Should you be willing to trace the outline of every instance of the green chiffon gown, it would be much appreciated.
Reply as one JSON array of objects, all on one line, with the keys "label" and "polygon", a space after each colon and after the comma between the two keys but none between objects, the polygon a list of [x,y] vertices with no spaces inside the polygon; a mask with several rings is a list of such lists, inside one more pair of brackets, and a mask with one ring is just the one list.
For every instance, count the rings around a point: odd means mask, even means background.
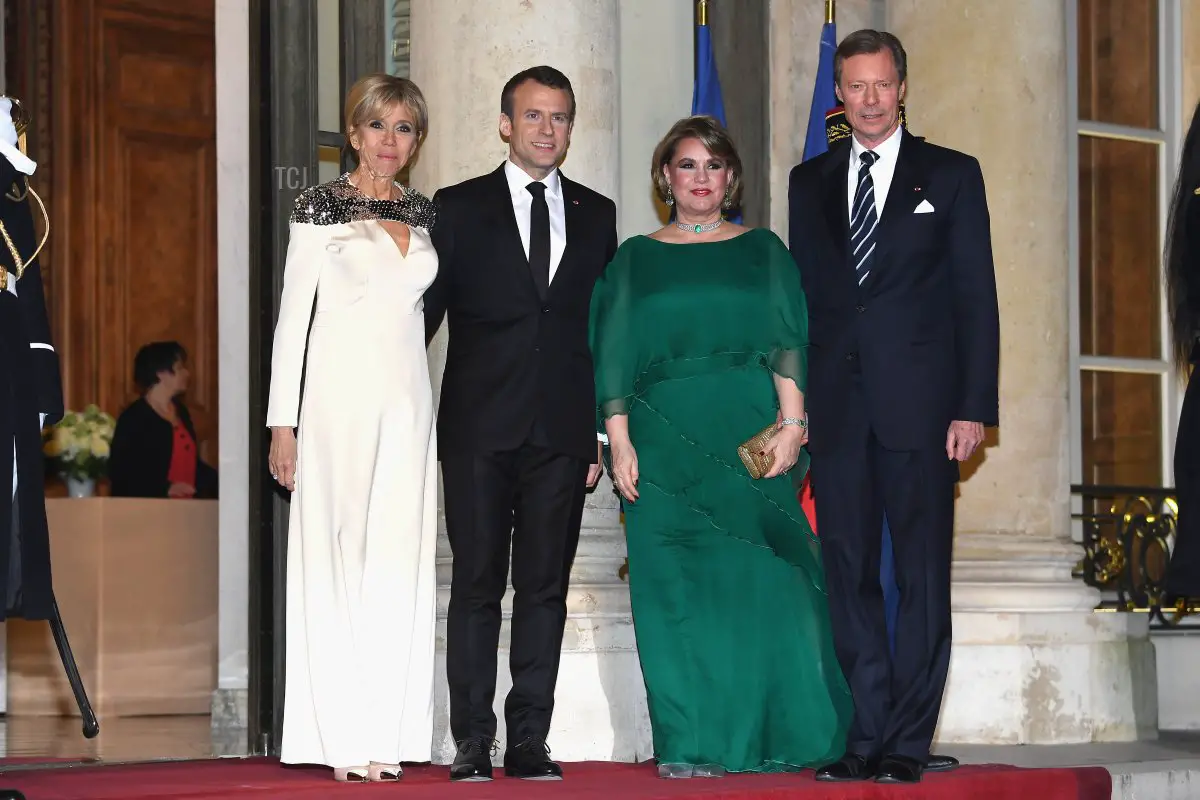
[{"label": "green chiffon gown", "polygon": [[771,372],[787,376],[804,387],[808,320],[799,272],[785,246],[770,230],[756,229],[724,241],[681,246],[638,236],[623,243],[594,291],[591,309],[591,343],[601,417],[626,413],[639,467],[639,500],[625,504],[630,589],[637,644],[648,698],[656,760],[661,764],[719,765],[732,772],[800,770],[841,757],[853,705],[833,650],[819,546],[797,500],[792,481],[807,469],[804,451],[791,476],[753,481],[737,456],[737,446],[776,419],[778,406]]}]

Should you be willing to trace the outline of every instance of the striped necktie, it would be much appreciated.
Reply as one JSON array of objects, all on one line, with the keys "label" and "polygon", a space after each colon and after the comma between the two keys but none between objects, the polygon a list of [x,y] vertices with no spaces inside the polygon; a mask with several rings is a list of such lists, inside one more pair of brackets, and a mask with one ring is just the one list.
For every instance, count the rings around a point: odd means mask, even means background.
[{"label": "striped necktie", "polygon": [[857,283],[861,286],[871,270],[873,253],[876,245],[875,231],[878,220],[874,194],[874,184],[869,170],[879,157],[874,151],[866,150],[859,156],[861,164],[858,175],[858,182],[853,201],[850,226],[851,260],[855,267]]}]

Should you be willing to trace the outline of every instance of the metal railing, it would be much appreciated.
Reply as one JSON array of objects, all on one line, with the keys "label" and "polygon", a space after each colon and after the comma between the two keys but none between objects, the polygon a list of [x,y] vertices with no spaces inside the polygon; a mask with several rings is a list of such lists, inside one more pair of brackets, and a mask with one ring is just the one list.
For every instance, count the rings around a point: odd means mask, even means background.
[{"label": "metal railing", "polygon": [[1163,583],[1174,546],[1178,506],[1174,488],[1087,485],[1071,487],[1072,495],[1082,499],[1082,511],[1072,515],[1082,526],[1083,557],[1075,568],[1075,576],[1115,598],[1115,611],[1149,612],[1151,620],[1174,626],[1185,617],[1199,609],[1180,600],[1167,606]]}]

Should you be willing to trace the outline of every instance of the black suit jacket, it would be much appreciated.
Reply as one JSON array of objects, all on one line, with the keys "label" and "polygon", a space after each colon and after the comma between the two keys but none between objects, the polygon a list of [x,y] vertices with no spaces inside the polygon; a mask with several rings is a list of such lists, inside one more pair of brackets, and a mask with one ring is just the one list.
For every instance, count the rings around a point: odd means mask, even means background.
[{"label": "black suit jacket", "polygon": [[[44,471],[45,467],[38,413],[46,413],[45,424],[50,425],[63,418],[63,401],[58,354],[48,347],[52,343],[39,260],[32,257],[39,242],[34,222],[35,201],[30,194],[30,182],[6,157],[0,156],[0,220],[25,269],[18,280],[19,265],[7,242],[0,242],[0,263],[8,272],[8,281],[15,284],[16,294],[0,290],[0,443],[0,486],[4,487],[0,500],[0,618],[48,619],[54,614],[48,529],[45,511]],[[18,521],[14,532],[11,494],[14,441],[16,449]],[[14,535],[19,541],[19,564],[11,563]],[[6,608],[17,586],[21,597],[17,608]]]},{"label": "black suit jacket", "polygon": [[539,294],[520,238],[503,165],[494,172],[436,192],[437,220],[430,235],[439,257],[438,275],[424,298],[427,339],[431,339],[446,315],[449,319],[449,342],[438,416],[439,453],[483,453],[516,449],[528,440],[536,422],[546,447],[593,463],[596,453],[594,377],[588,338],[589,305],[594,284],[616,251],[615,203],[560,174],[565,210],[566,246],[546,295]]},{"label": "black suit jacket", "polygon": [[[155,412],[143,396],[135,401],[120,414],[115,426],[109,461],[109,475],[112,497],[167,498],[170,487],[169,474],[174,444],[174,434],[172,424]],[[197,448],[196,499],[212,499],[218,497],[217,472],[199,458]],[[199,444],[191,417],[185,405],[177,399],[176,408],[180,420],[195,442]]]},{"label": "black suit jacket", "polygon": [[[884,210],[878,222],[873,270],[860,288],[848,257],[848,198],[849,140],[793,169],[789,185],[790,249],[800,268],[809,306],[810,346],[807,406],[812,422],[810,445],[814,453],[838,447],[845,424],[846,399],[856,372],[860,372],[871,427],[883,447],[896,451],[943,447],[949,423],[956,419],[998,425],[999,320],[988,211],[982,174],[976,158],[925,142],[905,131]],[[924,200],[933,207],[933,213],[914,213]]]}]

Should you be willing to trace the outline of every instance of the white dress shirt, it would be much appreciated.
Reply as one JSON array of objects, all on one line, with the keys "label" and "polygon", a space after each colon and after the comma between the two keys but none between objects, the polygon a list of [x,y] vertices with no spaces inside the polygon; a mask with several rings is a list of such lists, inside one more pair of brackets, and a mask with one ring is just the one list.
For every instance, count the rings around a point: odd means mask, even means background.
[{"label": "white dress shirt", "polygon": [[[553,280],[566,246],[565,208],[559,172],[556,167],[541,182],[547,186],[545,194],[549,215],[551,243],[549,281]],[[521,241],[527,258],[529,258],[532,196],[526,187],[535,180],[510,160],[505,162],[504,167]],[[608,439],[606,433],[597,432],[597,440],[607,445]]]},{"label": "white dress shirt", "polygon": [[[904,127],[900,126],[889,138],[871,150],[879,157],[870,169],[874,190],[874,200],[877,218],[881,218],[896,166]],[[867,149],[852,135],[850,162],[848,170],[848,187],[847,210],[848,218],[853,212],[853,203],[858,183],[859,171],[861,167],[860,157]]]},{"label": "white dress shirt", "polygon": [[[550,258],[549,281],[553,280],[566,246],[565,210],[559,171],[555,168],[541,181],[546,187],[545,197],[549,213],[550,235]],[[526,187],[535,180],[510,160],[505,162],[504,167],[517,224],[524,251],[528,260],[530,245],[531,212],[533,196]]]}]

